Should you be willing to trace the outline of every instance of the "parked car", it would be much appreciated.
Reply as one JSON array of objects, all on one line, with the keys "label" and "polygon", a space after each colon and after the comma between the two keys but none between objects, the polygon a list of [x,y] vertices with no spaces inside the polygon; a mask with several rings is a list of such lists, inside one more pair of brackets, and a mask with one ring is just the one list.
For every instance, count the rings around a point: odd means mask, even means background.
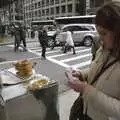
[{"label": "parked car", "polygon": [[96,30],[96,28],[94,24],[67,24],[69,25],[64,25],[61,30],[61,32],[57,35],[56,40],[58,42],[60,43],[58,44],[64,44],[66,39],[66,31],[68,31],[68,30],[73,32],[73,38],[75,45],[80,45],[81,43],[86,46],[87,46],[87,47],[92,45],[92,40],[93,42],[94,38],[98,36],[98,34]]}]

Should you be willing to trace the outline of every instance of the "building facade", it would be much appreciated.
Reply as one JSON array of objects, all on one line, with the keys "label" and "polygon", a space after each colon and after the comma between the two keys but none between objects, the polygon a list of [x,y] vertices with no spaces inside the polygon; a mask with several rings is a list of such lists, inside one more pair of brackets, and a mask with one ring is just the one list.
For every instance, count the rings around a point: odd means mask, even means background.
[{"label": "building facade", "polygon": [[6,5],[1,8],[0,9],[0,20],[3,25],[5,25],[18,22],[23,22],[24,11],[23,10],[23,0],[17,0],[19,1],[10,2]]},{"label": "building facade", "polygon": [[[88,15],[92,14],[96,14],[96,10],[102,5],[107,2],[115,1],[119,1],[120,3],[120,0],[86,0],[86,6],[87,4],[86,9],[86,14],[90,14]],[[88,6],[88,7],[87,8],[87,6]]]},{"label": "building facade", "polygon": [[85,0],[24,0],[24,10],[25,14],[24,19],[25,17],[25,23],[30,25],[31,21],[42,20],[47,20],[57,18],[55,17],[70,16],[83,15],[84,13],[82,12],[86,10],[82,10],[85,8],[80,6],[84,6],[83,3],[84,2],[85,4]]},{"label": "building facade", "polygon": [[[86,8],[86,14],[91,15],[96,14],[96,10],[102,5],[104,4],[105,0],[88,0],[89,2],[89,6],[90,7]],[[107,1],[108,1],[109,0],[107,0]]]}]

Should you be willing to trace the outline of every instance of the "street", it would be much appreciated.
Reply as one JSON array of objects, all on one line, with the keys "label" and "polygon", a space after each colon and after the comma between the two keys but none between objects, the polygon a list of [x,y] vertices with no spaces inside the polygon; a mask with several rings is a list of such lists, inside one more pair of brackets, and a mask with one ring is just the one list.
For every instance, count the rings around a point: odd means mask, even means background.
[{"label": "street", "polygon": [[[68,52],[64,54],[62,50],[61,52],[61,47],[55,47],[53,51],[49,48],[47,48],[47,52],[46,53],[47,59],[45,60],[41,60],[41,49],[40,45],[37,41],[35,42],[27,42],[27,46],[28,50],[27,52],[17,51],[19,52],[14,52],[14,46],[12,45],[5,45],[0,47],[0,52],[1,58],[2,58],[6,61],[1,62],[0,65],[1,68],[7,68],[12,67],[14,66],[10,63],[13,61],[19,60],[22,59],[31,59],[34,63],[34,61],[37,62],[36,68],[36,73],[40,73],[47,76],[51,79],[57,80],[59,85],[59,98],[60,116],[60,120],[68,120],[68,119],[70,108],[72,104],[78,95],[79,94],[77,94],[71,90],[69,88],[66,84],[67,81],[64,74],[65,69],[71,67],[82,69],[84,69],[88,68],[91,60],[91,48],[82,46],[74,48],[76,49],[76,53],[77,54],[73,55],[72,51]],[[67,104],[66,105],[64,108],[63,104]],[[67,112],[64,112],[65,111]]]},{"label": "street", "polygon": [[[38,67],[36,72],[41,73],[47,76],[51,79],[57,80],[59,84],[59,91],[60,93],[67,90],[68,89],[66,85],[66,81],[64,73],[65,69],[70,67],[75,68],[82,69],[80,70],[88,68],[91,61],[91,48],[82,46],[78,47],[75,47],[76,51],[76,54],[74,55],[73,56],[72,51],[66,52],[68,53],[63,53],[63,51],[61,51],[61,47],[56,47],[52,50],[49,48],[47,48],[46,54],[47,60],[43,60],[39,59],[41,56],[41,49],[40,45],[37,41],[35,42],[31,42],[27,43],[27,46],[28,52],[14,52],[13,49],[14,46],[13,45],[1,46],[0,49],[1,58],[5,59],[6,60],[5,63],[9,63],[11,61],[15,61],[21,59],[37,59],[37,63],[39,63],[39,66],[35,66]],[[3,61],[2,64],[4,63]]]}]

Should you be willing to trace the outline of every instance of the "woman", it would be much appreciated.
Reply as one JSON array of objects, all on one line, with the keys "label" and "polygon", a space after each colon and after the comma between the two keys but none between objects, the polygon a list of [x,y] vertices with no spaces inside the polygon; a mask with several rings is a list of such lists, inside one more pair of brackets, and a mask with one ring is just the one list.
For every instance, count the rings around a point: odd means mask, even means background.
[{"label": "woman", "polygon": [[71,49],[72,47],[73,51],[73,54],[76,54],[75,51],[74,43],[72,35],[73,35],[73,31],[67,31],[66,34],[66,40],[64,53],[66,53],[69,48]]},{"label": "woman", "polygon": [[[84,106],[84,114],[87,109],[87,115],[93,120],[120,120],[120,2],[111,2],[107,4],[106,4],[100,8],[97,12],[95,21],[97,30],[100,36],[100,39],[102,43],[102,45],[98,51],[95,59],[91,64],[90,68],[88,72],[79,71],[79,72],[71,70],[67,71],[69,79],[68,83],[70,87],[76,91],[77,92],[79,92],[83,94]],[[87,81],[87,84],[86,82],[82,81]],[[72,74],[71,76],[69,75]]]}]

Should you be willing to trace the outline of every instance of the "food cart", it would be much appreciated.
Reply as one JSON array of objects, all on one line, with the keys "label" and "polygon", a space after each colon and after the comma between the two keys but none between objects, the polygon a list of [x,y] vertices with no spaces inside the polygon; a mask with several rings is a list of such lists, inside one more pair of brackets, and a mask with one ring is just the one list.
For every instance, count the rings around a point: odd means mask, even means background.
[{"label": "food cart", "polygon": [[[0,76],[2,76],[2,78],[0,79],[2,82],[2,84],[0,88],[0,120],[59,120],[58,100],[58,83],[55,81],[53,81],[46,85],[40,89],[33,92],[29,92],[26,88],[25,84],[24,83],[20,83],[21,79],[21,78],[18,77],[13,75],[14,74],[9,72],[11,71],[5,70],[3,71],[2,71]],[[17,83],[19,84],[16,84]]]}]

